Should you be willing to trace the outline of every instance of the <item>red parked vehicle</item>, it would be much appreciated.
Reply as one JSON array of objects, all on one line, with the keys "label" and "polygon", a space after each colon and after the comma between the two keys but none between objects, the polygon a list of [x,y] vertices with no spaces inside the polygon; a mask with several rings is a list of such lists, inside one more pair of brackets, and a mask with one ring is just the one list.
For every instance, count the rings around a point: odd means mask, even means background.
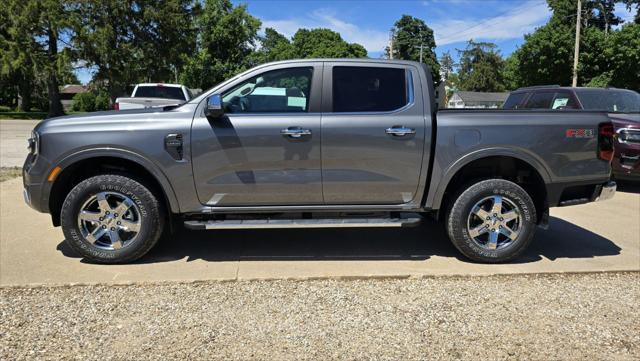
[{"label": "red parked vehicle", "polygon": [[612,163],[613,177],[620,180],[640,182],[640,94],[631,90],[611,88],[596,88],[562,87],[555,85],[549,86],[537,86],[518,89],[510,93],[503,106],[506,109],[578,109],[607,111],[614,127],[615,137],[614,157]]}]

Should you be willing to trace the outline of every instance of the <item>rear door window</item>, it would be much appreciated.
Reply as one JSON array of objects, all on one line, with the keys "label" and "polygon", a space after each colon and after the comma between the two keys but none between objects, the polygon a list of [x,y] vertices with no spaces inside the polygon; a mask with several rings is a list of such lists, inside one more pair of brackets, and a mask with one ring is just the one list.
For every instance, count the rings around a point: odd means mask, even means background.
[{"label": "rear door window", "polygon": [[555,93],[555,96],[551,105],[551,109],[578,109],[577,103],[575,99],[571,93],[567,91],[560,91]]},{"label": "rear door window", "polygon": [[523,108],[532,109],[550,109],[554,98],[555,92],[535,92],[529,99],[525,107]]},{"label": "rear door window", "polygon": [[367,67],[335,66],[333,70],[333,99],[333,112],[382,112],[395,110],[407,105],[408,101],[407,75],[405,70],[400,68]]},{"label": "rear door window", "polygon": [[521,108],[521,104],[523,100],[527,94],[526,92],[522,92],[520,93],[511,93],[508,97],[503,106],[504,109],[516,109]]}]

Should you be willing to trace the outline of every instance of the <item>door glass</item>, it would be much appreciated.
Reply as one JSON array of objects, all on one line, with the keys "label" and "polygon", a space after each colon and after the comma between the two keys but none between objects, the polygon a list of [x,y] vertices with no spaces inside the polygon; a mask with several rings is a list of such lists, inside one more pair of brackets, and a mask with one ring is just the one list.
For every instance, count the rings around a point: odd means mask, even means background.
[{"label": "door glass", "polygon": [[406,84],[406,77],[404,69],[374,67],[338,67],[333,67],[333,112],[375,112],[396,110],[406,105],[408,101],[408,90]]},{"label": "door glass", "polygon": [[554,98],[554,92],[539,92],[533,94],[528,101],[525,108],[532,109],[550,109],[552,101]]},{"label": "door glass", "polygon": [[551,109],[576,109],[577,105],[575,101],[569,92],[558,92],[555,96],[552,105]]},{"label": "door glass", "polygon": [[504,109],[518,109],[524,97],[527,93],[526,92],[522,92],[520,93],[511,93],[508,97],[503,106]]},{"label": "door glass", "polygon": [[225,113],[269,113],[308,112],[308,108],[313,70],[313,67],[298,67],[271,71],[257,75],[240,84],[223,95],[222,100]]}]

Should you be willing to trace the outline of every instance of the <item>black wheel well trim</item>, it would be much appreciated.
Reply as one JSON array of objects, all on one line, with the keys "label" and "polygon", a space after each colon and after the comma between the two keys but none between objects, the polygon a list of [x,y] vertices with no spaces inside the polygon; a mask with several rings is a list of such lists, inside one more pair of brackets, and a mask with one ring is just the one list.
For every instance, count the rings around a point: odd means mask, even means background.
[{"label": "black wheel well trim", "polygon": [[541,162],[526,153],[518,153],[512,150],[506,149],[501,149],[497,152],[495,148],[490,151],[486,151],[470,153],[463,157],[446,170],[434,193],[430,208],[444,211],[443,206],[447,206],[445,196],[452,183],[461,172],[473,163],[492,158],[504,158],[514,160],[524,164],[534,171],[534,175],[539,179],[541,187],[545,194],[544,203],[537,203],[541,200],[534,200],[534,203],[540,204],[540,213],[538,219],[540,222],[541,214],[548,211],[548,202],[547,198],[548,192],[547,185],[551,182],[549,173],[546,167],[543,166]]},{"label": "black wheel well trim", "polygon": [[53,199],[52,192],[58,181],[63,176],[70,166],[89,159],[96,158],[109,158],[120,159],[131,162],[136,164],[153,178],[160,187],[165,202],[172,213],[180,213],[179,203],[174,190],[165,174],[160,170],[158,166],[144,157],[134,152],[128,150],[116,148],[92,148],[73,153],[65,157],[60,161],[52,163],[51,167],[59,166],[63,169],[54,182],[49,183],[45,193],[48,195],[47,203],[49,204],[49,211],[54,217],[54,224],[56,223],[54,214],[58,211],[51,208],[51,203]]}]

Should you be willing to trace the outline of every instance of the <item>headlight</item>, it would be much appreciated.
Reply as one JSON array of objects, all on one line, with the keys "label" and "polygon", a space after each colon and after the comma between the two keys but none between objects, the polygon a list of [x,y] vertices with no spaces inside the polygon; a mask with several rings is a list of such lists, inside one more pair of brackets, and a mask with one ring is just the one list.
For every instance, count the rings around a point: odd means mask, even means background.
[{"label": "headlight", "polygon": [[40,138],[39,134],[35,131],[31,131],[31,136],[28,140],[28,149],[31,154],[38,154],[38,153],[40,146]]},{"label": "headlight", "polygon": [[640,130],[638,129],[632,129],[626,128],[618,131],[618,138],[621,143],[640,143]]}]

